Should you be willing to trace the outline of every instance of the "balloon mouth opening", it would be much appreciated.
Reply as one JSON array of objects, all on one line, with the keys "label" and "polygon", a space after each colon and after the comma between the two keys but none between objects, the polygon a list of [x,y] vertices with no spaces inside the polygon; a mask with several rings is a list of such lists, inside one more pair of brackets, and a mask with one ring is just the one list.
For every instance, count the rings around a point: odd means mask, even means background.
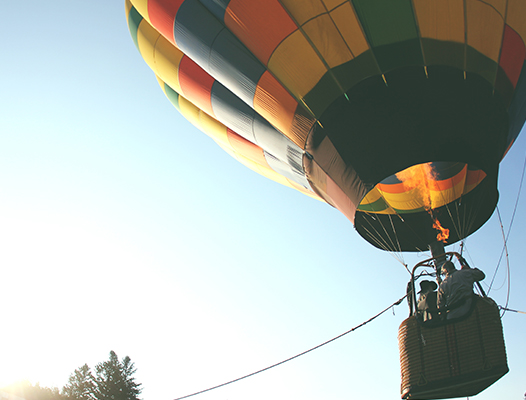
[{"label": "balloon mouth opening", "polygon": [[469,236],[483,226],[493,213],[498,202],[497,173],[489,173],[465,163],[448,161],[419,164],[398,172],[378,183],[362,200],[355,215],[355,227],[360,235],[375,247],[385,250],[400,252],[426,251],[431,243],[437,242],[444,245],[450,245]]},{"label": "balloon mouth opening", "polygon": [[468,193],[478,186],[486,178],[486,173],[480,169],[461,162],[443,161],[445,162],[428,162],[411,166],[390,176],[379,183],[363,198],[357,210],[370,213],[383,214],[400,214],[416,213],[424,211],[431,213],[436,209],[461,200],[462,196]]}]

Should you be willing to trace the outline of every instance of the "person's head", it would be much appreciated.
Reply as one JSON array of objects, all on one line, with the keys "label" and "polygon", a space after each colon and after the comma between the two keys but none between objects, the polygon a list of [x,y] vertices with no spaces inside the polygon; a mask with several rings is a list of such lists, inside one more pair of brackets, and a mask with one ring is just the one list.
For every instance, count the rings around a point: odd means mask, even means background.
[{"label": "person's head", "polygon": [[446,261],[442,266],[442,274],[446,274],[447,275],[455,271],[456,271],[456,269],[454,265],[451,261]]},{"label": "person's head", "polygon": [[438,286],[436,282],[427,280],[425,280],[420,282],[420,289],[421,289],[419,293],[426,293],[431,292],[437,289]]}]

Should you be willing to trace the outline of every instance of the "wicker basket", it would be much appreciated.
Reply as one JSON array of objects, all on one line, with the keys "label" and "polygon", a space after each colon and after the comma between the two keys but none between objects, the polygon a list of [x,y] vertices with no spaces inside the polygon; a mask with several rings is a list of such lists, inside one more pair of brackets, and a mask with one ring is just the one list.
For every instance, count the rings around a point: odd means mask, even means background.
[{"label": "wicker basket", "polygon": [[499,311],[493,299],[476,297],[471,313],[463,319],[456,321],[449,321],[433,326],[426,326],[414,316],[407,318],[400,326],[398,336],[399,341],[401,372],[401,394],[403,399],[441,399],[472,396],[477,394],[488,387],[508,372],[507,360]]}]

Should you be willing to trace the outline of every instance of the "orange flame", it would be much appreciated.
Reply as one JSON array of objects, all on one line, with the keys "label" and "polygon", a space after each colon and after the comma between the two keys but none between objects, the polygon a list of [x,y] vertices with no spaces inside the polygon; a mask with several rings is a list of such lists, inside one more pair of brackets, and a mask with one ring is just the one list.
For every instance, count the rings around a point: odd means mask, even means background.
[{"label": "orange flame", "polygon": [[437,231],[438,232],[437,236],[437,240],[445,243],[446,241],[449,237],[449,229],[442,227],[441,224],[438,219],[432,216],[432,217],[434,221],[433,226]]},{"label": "orange flame", "polygon": [[430,186],[431,186],[436,178],[436,174],[433,169],[430,163],[412,166],[396,174],[396,177],[402,182],[406,190],[412,190],[415,198],[420,200],[423,204],[424,208],[429,211],[433,208]]},{"label": "orange flame", "polygon": [[449,238],[449,229],[443,228],[441,224],[433,214],[433,203],[430,188],[436,186],[435,182],[437,175],[432,166],[431,163],[427,163],[413,166],[396,174],[396,177],[403,183],[405,190],[412,190],[415,198],[420,200],[424,208],[429,214],[433,221],[433,228],[437,230],[437,240],[444,242]]}]

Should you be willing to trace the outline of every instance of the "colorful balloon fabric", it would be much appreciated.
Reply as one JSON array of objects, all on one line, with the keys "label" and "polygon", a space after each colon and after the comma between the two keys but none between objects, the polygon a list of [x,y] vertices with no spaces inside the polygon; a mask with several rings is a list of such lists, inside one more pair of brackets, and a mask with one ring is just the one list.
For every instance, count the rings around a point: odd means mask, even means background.
[{"label": "colorful balloon fabric", "polygon": [[353,222],[359,234],[376,247],[393,251],[422,251],[436,239],[441,227],[449,231],[449,237],[440,239],[449,245],[474,233],[492,214],[498,201],[497,180],[500,161],[516,139],[526,119],[526,75],[523,68],[526,55],[526,0],[125,0],[129,30],[142,57],[153,70],[166,96],[185,117],[215,140],[225,151],[256,172],[336,207]]}]

